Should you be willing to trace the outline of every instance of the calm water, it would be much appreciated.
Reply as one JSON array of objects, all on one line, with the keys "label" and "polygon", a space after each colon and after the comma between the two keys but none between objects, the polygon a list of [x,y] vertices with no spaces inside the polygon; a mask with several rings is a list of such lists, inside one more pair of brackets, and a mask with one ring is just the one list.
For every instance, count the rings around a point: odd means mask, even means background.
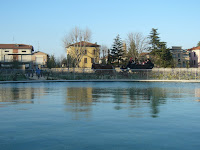
[{"label": "calm water", "polygon": [[190,150],[188,149],[196,150],[200,148],[200,84],[194,83],[148,83],[104,82],[100,83],[94,82],[86,83],[88,82],[73,83],[54,83],[0,84],[0,150],[80,150],[123,150],[127,149],[144,150],[171,149]]}]

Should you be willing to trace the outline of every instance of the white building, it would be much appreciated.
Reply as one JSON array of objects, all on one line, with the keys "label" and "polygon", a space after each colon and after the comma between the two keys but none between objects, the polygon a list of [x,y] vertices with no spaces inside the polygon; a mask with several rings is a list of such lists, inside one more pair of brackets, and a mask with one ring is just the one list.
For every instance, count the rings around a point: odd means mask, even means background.
[{"label": "white building", "polygon": [[46,67],[47,65],[47,60],[48,54],[38,51],[36,53],[35,51],[32,55],[32,59],[34,67],[35,66]]},{"label": "white building", "polygon": [[22,65],[26,65],[26,67],[30,67],[32,63],[32,53],[34,50],[33,46],[29,45],[21,44],[0,44],[0,58],[1,66],[10,65],[11,63],[16,61],[17,62]]},{"label": "white building", "polygon": [[194,47],[190,49],[188,49],[190,61],[190,66],[194,68],[199,68],[200,66],[200,46],[196,47]]},{"label": "white building", "polygon": [[181,48],[183,47],[179,46],[172,46],[172,49],[171,47],[170,51],[172,54],[172,55],[174,62],[175,67],[180,68],[184,68],[189,67],[189,52],[186,50]]}]

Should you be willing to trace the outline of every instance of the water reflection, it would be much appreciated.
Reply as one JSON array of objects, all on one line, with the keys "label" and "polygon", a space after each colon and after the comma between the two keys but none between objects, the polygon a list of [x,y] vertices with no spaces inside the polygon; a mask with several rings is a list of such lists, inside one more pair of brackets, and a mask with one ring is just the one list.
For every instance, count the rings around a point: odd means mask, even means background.
[{"label": "water reflection", "polygon": [[195,90],[195,97],[199,97],[200,99],[200,89],[198,88],[196,89]]},{"label": "water reflection", "polygon": [[[199,109],[200,103],[195,101],[200,95],[200,84],[188,84],[136,83],[90,83],[53,83],[37,84],[20,84],[0,85],[0,105],[4,103],[4,107],[0,107],[1,128],[0,131],[0,145],[1,149],[24,149],[31,146],[35,149],[116,149],[116,147],[120,149],[151,149],[198,149],[199,146],[198,141],[199,133],[198,129],[199,121]],[[32,101],[31,105],[22,103],[20,101]],[[195,143],[192,147],[190,143]],[[159,117],[157,120],[153,117]],[[10,103],[9,107],[6,103]]]},{"label": "water reflection", "polygon": [[92,106],[92,88],[67,88],[67,92],[66,105],[70,107],[65,108],[67,109],[65,110],[71,112],[75,113],[74,119],[78,119],[83,117],[88,118],[89,118],[91,114],[90,113],[92,109],[91,104]]},{"label": "water reflection", "polygon": [[[106,89],[102,90],[102,93],[106,93],[107,92],[108,95],[113,95],[113,99],[112,103],[114,103],[119,104],[113,108],[115,108],[117,110],[123,109],[123,105],[121,107],[120,104],[129,104],[128,105],[128,107],[130,110],[143,107],[150,106],[151,110],[152,108],[151,114],[152,112],[152,117],[157,117],[158,112],[159,114],[159,110],[158,106],[165,103],[165,99],[166,95],[165,89],[159,88],[149,88],[145,89],[135,88],[123,88],[125,89],[117,88],[119,89],[109,90],[105,91],[107,90]],[[93,92],[96,96],[99,93],[101,96],[101,90],[97,89],[94,89]]]},{"label": "water reflection", "polygon": [[13,87],[1,87],[0,90],[0,105],[7,103],[5,104],[13,103],[11,104],[26,103],[33,104],[35,98],[39,98],[45,95],[46,88],[41,88],[25,87],[19,87],[15,86]]},{"label": "water reflection", "polygon": [[87,87],[77,88],[79,87],[75,87],[73,88],[67,88],[66,103],[65,103],[67,107],[66,110],[74,113],[76,119],[81,118],[84,116],[86,117],[90,117],[95,104],[112,104],[113,109],[118,110],[125,109],[129,110],[130,114],[130,116],[141,116],[142,114],[137,110],[140,108],[145,108],[145,107],[149,108],[150,113],[152,117],[158,117],[159,111],[160,113],[159,106],[165,104],[166,104],[166,98],[168,93],[176,93],[176,94],[170,96],[173,97],[177,97],[177,95],[181,95],[182,94],[177,94],[181,91],[177,91],[173,89],[171,89],[172,91],[170,92],[169,89],[163,88],[145,88],[147,89],[131,87],[133,88],[105,88]]},{"label": "water reflection", "polygon": [[12,86],[0,87],[0,105],[11,104],[26,103],[33,104],[39,99],[48,102],[48,104],[59,104],[63,105],[64,100],[64,106],[66,111],[72,113],[72,117],[75,119],[84,118],[90,118],[93,116],[93,112],[99,111],[104,112],[106,107],[108,109],[106,110],[122,111],[127,113],[129,117],[142,117],[146,115],[151,115],[151,117],[158,117],[160,112],[160,106],[166,104],[168,100],[173,101],[180,102],[187,96],[191,94],[199,99],[200,95],[200,89],[196,88],[194,89],[190,88],[184,89],[180,86],[178,87],[163,87],[159,85],[154,87],[150,86],[144,86],[143,84],[139,84],[139,88],[136,83],[132,86],[127,86],[125,85],[121,87],[109,86],[94,86],[93,84],[89,86],[73,86],[62,84],[46,84],[42,85],[38,84],[33,86]]}]

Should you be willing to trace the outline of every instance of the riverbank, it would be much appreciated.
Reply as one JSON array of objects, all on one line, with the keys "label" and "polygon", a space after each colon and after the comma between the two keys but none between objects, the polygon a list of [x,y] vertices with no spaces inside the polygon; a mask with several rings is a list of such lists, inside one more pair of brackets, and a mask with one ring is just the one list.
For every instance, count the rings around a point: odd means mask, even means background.
[{"label": "riverbank", "polygon": [[198,80],[128,80],[122,79],[106,80],[51,80],[35,79],[37,80],[32,80],[16,81],[0,81],[0,84],[15,83],[40,83],[55,82],[170,82],[185,83],[200,83],[200,81]]},{"label": "riverbank", "polygon": [[148,69],[122,70],[116,70],[118,69],[110,70],[95,70],[87,69],[59,70],[53,70],[55,69],[48,70],[44,70],[40,77],[38,78],[35,73],[32,74],[18,70],[6,70],[1,72],[0,75],[0,82],[3,83],[19,83],[24,82],[22,83],[31,82],[200,82],[200,70],[198,69],[166,69],[158,68],[156,69],[151,69],[153,70]]}]

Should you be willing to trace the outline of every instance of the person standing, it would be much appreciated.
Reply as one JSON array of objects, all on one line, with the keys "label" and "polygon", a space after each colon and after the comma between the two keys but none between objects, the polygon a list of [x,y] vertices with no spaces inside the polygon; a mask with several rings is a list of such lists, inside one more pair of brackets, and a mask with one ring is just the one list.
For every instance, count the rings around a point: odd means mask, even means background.
[{"label": "person standing", "polygon": [[36,69],[36,74],[38,77],[39,80],[41,71],[38,67],[38,69]]}]

